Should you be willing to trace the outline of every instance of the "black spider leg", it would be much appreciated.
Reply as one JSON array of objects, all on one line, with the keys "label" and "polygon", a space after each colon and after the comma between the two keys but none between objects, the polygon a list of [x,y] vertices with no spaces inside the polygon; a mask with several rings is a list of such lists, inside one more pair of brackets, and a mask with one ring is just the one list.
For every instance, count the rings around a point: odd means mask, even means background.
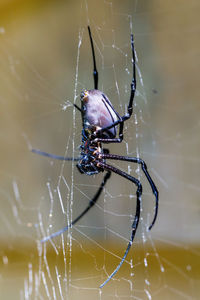
[{"label": "black spider leg", "polygon": [[90,28],[90,26],[88,26],[88,30],[91,46],[92,51],[93,63],[93,69],[94,85],[94,89],[98,89],[98,73],[96,65],[95,53],[94,48],[92,36]]},{"label": "black spider leg", "polygon": [[155,223],[155,222],[157,218],[158,211],[159,197],[159,193],[148,171],[146,163],[141,159],[136,157],[130,157],[117,155],[104,153],[105,154],[101,154],[101,158],[104,159],[111,159],[116,160],[127,161],[135,163],[140,164],[143,171],[151,187],[152,191],[152,192],[155,196],[155,206],[154,217],[152,222],[148,229],[151,230],[151,229]]},{"label": "black spider leg", "polygon": [[133,75],[131,83],[131,90],[130,99],[129,101],[127,113],[123,116],[120,117],[118,113],[113,109],[119,119],[110,125],[99,130],[98,131],[98,135],[101,136],[103,132],[118,125],[119,123],[119,137],[117,138],[105,139],[99,138],[95,138],[95,142],[110,143],[121,143],[123,139],[123,134],[124,122],[130,118],[132,114],[133,110],[133,104],[136,88],[136,77],[135,58],[135,54],[134,41],[133,34],[131,34],[131,43],[132,55]]},{"label": "black spider leg", "polygon": [[82,114],[82,109],[78,106],[75,104],[73,104],[76,109],[78,109]]},{"label": "black spider leg", "polygon": [[101,194],[105,185],[107,181],[110,178],[111,174],[111,173],[108,169],[108,171],[104,177],[98,190],[94,196],[90,201],[88,205],[84,211],[77,217],[67,226],[56,232],[42,239],[41,242],[43,243],[57,236],[58,236],[66,231],[78,222],[88,211],[92,208],[99,198],[100,194]]},{"label": "black spider leg", "polygon": [[96,161],[98,167],[100,167],[108,171],[111,171],[118,174],[119,175],[132,182],[137,186],[137,190],[136,192],[137,198],[136,207],[136,211],[133,223],[132,224],[132,230],[130,240],[127,246],[125,253],[117,267],[115,269],[109,276],[105,282],[100,285],[100,289],[101,288],[107,284],[118,271],[124,262],[129,252],[131,246],[133,242],[137,229],[139,223],[140,215],[140,206],[142,191],[142,186],[139,180],[128,174],[120,170],[119,169],[107,164],[100,161]]},{"label": "black spider leg", "polygon": [[[119,114],[114,108],[111,103],[103,93],[102,92],[102,97],[103,97],[102,101],[104,104],[109,114],[111,119],[112,119],[112,122],[114,122],[114,119],[111,113],[111,110],[114,111],[114,112],[118,118],[119,119],[121,119],[121,116]],[[114,128],[115,135],[116,137],[116,128]],[[97,134],[99,133],[97,130]],[[94,138],[92,135],[92,139]],[[100,140],[99,138],[98,140]],[[116,140],[115,138],[114,140]]]},{"label": "black spider leg", "polygon": [[[31,153],[32,152],[39,155],[52,158],[55,159],[65,161],[79,161],[80,159],[80,157],[75,158],[69,157],[65,157],[57,155],[52,154],[42,151],[38,149],[31,149]],[[74,105],[75,109],[76,107],[81,113],[82,111],[81,107],[80,109],[75,103]]]},{"label": "black spider leg", "polygon": [[38,149],[31,149],[31,152],[35,153],[42,156],[48,157],[59,160],[66,161],[79,161],[80,159],[80,157],[76,158],[69,157],[65,157],[57,155],[52,154],[42,151]]}]

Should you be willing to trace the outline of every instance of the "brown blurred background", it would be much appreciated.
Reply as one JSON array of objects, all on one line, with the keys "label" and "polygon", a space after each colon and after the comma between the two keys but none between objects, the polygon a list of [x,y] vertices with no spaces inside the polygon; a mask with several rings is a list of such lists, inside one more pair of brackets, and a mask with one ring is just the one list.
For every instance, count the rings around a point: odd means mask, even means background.
[{"label": "brown blurred background", "polygon": [[[199,120],[200,106],[199,101],[200,27],[199,14],[200,4],[198,0],[166,1],[156,0],[94,1],[90,0],[66,1],[0,1],[0,143],[1,147],[0,198],[1,209],[0,216],[0,299],[102,299],[199,299],[200,269],[200,232],[199,171],[200,167],[199,150]],[[144,189],[142,218],[133,246],[126,261],[113,280],[100,291],[98,287],[115,268],[123,255],[130,233],[130,229],[135,210],[135,188],[123,179],[113,175],[97,205],[67,234],[43,245],[39,242],[42,237],[63,227],[83,210],[101,182],[102,174],[93,178],[79,174],[74,164],[55,161],[30,153],[31,146],[57,155],[78,156],[81,137],[81,120],[79,112],[73,110],[73,102],[79,103],[79,94],[83,88],[93,88],[91,51],[87,31],[89,23],[94,39],[99,76],[99,86],[109,97],[119,113],[123,114],[128,102],[131,77],[131,61],[130,40],[131,26],[134,34],[138,61],[137,76],[137,90],[133,117],[125,126],[123,144],[109,147],[113,153],[135,156],[139,154],[146,162],[160,192],[160,202],[158,219],[150,234],[146,229],[153,216],[154,199],[142,173],[136,166],[125,164],[115,164],[122,169],[141,179]]]}]

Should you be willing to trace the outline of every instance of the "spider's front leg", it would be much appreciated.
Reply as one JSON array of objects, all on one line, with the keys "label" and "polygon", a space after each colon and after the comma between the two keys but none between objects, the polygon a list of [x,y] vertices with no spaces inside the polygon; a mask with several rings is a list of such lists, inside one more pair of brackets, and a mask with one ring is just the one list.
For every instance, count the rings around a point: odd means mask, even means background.
[{"label": "spider's front leg", "polygon": [[90,26],[88,26],[88,30],[90,41],[92,51],[93,63],[93,71],[94,85],[94,89],[98,89],[98,73],[96,65],[96,61],[94,47],[93,40],[90,28]]},{"label": "spider's front leg", "polygon": [[[136,73],[135,62],[135,58],[134,39],[132,34],[131,37],[131,43],[132,55],[133,75],[131,83],[131,91],[130,96],[127,113],[123,116],[121,116],[117,113],[113,107],[110,107],[117,116],[119,118],[111,124],[102,128],[101,129],[97,131],[97,136],[92,138],[96,141],[94,142],[111,143],[121,143],[123,139],[123,134],[124,122],[130,118],[132,114],[133,110],[133,103],[135,95],[136,87]],[[102,138],[103,133],[110,130],[111,129],[117,127],[115,126],[119,125],[119,137],[117,138]]]}]

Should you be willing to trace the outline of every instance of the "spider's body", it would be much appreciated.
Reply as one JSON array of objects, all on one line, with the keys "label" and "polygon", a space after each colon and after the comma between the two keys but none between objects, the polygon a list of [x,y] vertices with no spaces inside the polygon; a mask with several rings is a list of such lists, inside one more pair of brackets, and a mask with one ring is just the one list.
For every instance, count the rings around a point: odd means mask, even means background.
[{"label": "spider's body", "polygon": [[[93,134],[93,135],[98,134],[98,130],[105,128],[112,125],[112,124],[118,120],[117,113],[115,112],[113,107],[107,96],[101,91],[96,89],[92,89],[94,90],[87,90],[82,93],[81,94],[81,105],[83,126],[83,130],[89,128]],[[101,138],[112,138],[116,137],[116,126],[115,126],[102,132],[101,133]]]},{"label": "spider's body", "polygon": [[[82,121],[83,127],[82,134],[81,157],[77,167],[80,172],[88,175],[92,175],[97,174],[105,170],[96,164],[97,158],[101,160],[101,154],[103,154],[104,150],[102,146],[102,142],[98,141],[98,138],[104,139],[109,138],[111,139],[116,137],[117,126],[112,127],[102,132],[102,129],[112,125],[112,124],[118,120],[117,115],[111,103],[106,95],[102,91],[95,89],[91,90],[86,90],[81,93],[81,107]],[[106,154],[109,151],[105,150]],[[106,162],[103,159],[102,162]]]},{"label": "spider's body", "polygon": [[107,181],[110,177],[112,172],[119,175],[132,183],[136,186],[136,210],[131,229],[131,236],[124,254],[120,262],[111,275],[106,279],[104,283],[100,285],[101,288],[116,274],[124,262],[128,254],[134,239],[140,219],[141,200],[142,192],[142,184],[138,179],[119,169],[107,163],[107,160],[124,161],[139,164],[148,181],[155,198],[155,207],[153,220],[148,229],[150,230],[153,226],[156,220],[158,211],[158,191],[147,169],[146,163],[141,159],[137,157],[131,157],[120,155],[110,154],[108,149],[103,148],[103,144],[116,143],[120,143],[123,139],[123,130],[124,122],[128,120],[131,116],[133,111],[133,102],[135,94],[136,86],[135,53],[133,35],[131,35],[132,64],[133,68],[133,75],[131,83],[131,89],[127,112],[121,117],[114,108],[106,95],[98,89],[98,74],[97,70],[92,36],[89,25],[88,28],[89,35],[92,51],[93,62],[94,68],[93,72],[94,82],[94,90],[86,90],[81,93],[81,109],[75,103],[75,107],[81,112],[82,118],[82,135],[81,154],[79,158],[71,158],[54,155],[34,149],[31,150],[38,154],[61,160],[68,160],[78,161],[77,167],[80,172],[84,174],[91,175],[106,171],[106,173],[99,188],[94,196],[90,201],[88,205],[82,213],[71,222],[71,224],[43,239],[42,243],[63,233],[75,224],[93,207],[99,198]]}]

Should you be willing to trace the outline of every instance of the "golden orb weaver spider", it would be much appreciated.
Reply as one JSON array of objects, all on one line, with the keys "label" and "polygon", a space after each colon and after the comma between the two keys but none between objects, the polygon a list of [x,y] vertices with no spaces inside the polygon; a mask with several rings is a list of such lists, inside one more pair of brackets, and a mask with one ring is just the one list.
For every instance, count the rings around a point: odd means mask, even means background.
[{"label": "golden orb weaver spider", "polygon": [[[132,56],[133,74],[131,84],[131,92],[127,112],[124,116],[120,116],[111,103],[106,95],[102,91],[98,90],[98,73],[96,65],[96,61],[93,41],[90,28],[88,25],[88,30],[92,53],[93,65],[94,89],[82,91],[80,99],[81,101],[81,107],[74,105],[81,113],[82,117],[82,140],[80,157],[74,159],[55,155],[35,149],[31,149],[34,153],[60,160],[73,160],[78,161],[77,166],[79,172],[88,175],[92,175],[107,171],[98,190],[85,209],[80,215],[73,220],[71,224],[43,239],[42,242],[45,242],[65,232],[74,225],[92,208],[99,198],[107,181],[110,177],[112,172],[117,174],[132,182],[137,187],[136,194],[136,211],[132,226],[130,239],[124,254],[119,264],[104,282],[100,286],[101,289],[119,270],[126,258],[128,254],[136,233],[140,218],[142,187],[140,181],[136,178],[107,163],[108,159],[112,160],[132,162],[140,165],[151,187],[152,191],[155,196],[155,208],[153,220],[149,227],[149,231],[152,228],[156,221],[158,210],[158,191],[147,169],[146,163],[141,159],[137,157],[131,157],[113,154],[110,154],[108,149],[103,148],[102,144],[119,143],[123,141],[123,132],[124,122],[128,120],[131,116],[133,111],[133,104],[136,88],[136,79],[135,54],[133,34],[131,34],[131,44]],[[117,131],[119,125],[119,133],[117,138]]]}]

